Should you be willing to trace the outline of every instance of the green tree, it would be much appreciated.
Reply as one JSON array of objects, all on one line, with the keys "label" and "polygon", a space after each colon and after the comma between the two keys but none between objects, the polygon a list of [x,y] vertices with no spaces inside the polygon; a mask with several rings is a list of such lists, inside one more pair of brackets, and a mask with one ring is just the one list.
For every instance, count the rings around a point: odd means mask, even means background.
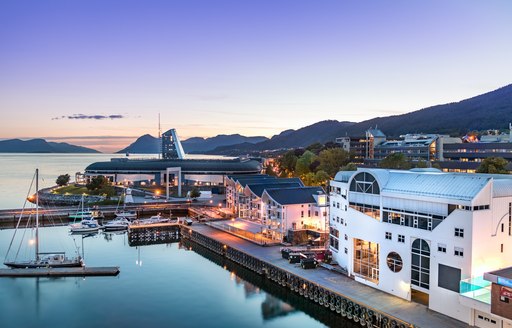
[{"label": "green tree", "polygon": [[329,148],[331,149],[326,149],[320,152],[319,156],[318,156],[320,164],[318,168],[323,171],[327,173],[330,177],[334,177],[335,174],[345,165],[350,161],[350,154],[346,151],[340,148]]},{"label": "green tree", "polygon": [[306,146],[306,151],[310,151],[315,154],[318,155],[323,148],[324,147],[321,143],[317,142],[312,144],[307,147]]},{"label": "green tree", "polygon": [[415,166],[417,168],[426,168],[428,167],[427,162],[423,160],[419,160],[419,162],[418,160]]},{"label": "green tree", "polygon": [[96,176],[91,179],[86,185],[86,188],[93,194],[101,195],[105,195],[108,199],[109,198],[115,194],[115,190],[111,185],[110,181],[106,178],[105,177],[100,175],[101,176]]},{"label": "green tree", "polygon": [[315,184],[317,185],[326,186],[331,178],[331,177],[329,174],[322,170],[320,170],[315,173]]},{"label": "green tree", "polygon": [[340,168],[340,171],[356,171],[357,169],[357,165],[354,163],[348,163],[348,164]]},{"label": "green tree", "polygon": [[411,163],[407,157],[402,153],[392,153],[382,160],[379,165],[381,168],[394,169],[399,169],[406,170],[411,168]]},{"label": "green tree", "polygon": [[509,172],[506,168],[508,161],[501,157],[490,157],[483,160],[480,165],[477,169],[476,173],[481,173],[502,174],[508,174]]},{"label": "green tree", "polygon": [[196,198],[200,197],[201,194],[199,189],[196,187],[194,187],[190,192],[190,198]]},{"label": "green tree", "polygon": [[316,157],[316,156],[313,152],[309,151],[305,151],[301,157],[297,160],[295,168],[295,175],[301,177],[309,173],[310,173],[310,165],[315,161]]},{"label": "green tree", "polygon": [[64,186],[68,184],[70,180],[70,175],[68,174],[62,174],[64,175],[59,175],[56,180],[56,184],[59,186]]},{"label": "green tree", "polygon": [[291,150],[287,152],[280,158],[279,157],[278,164],[281,170],[287,173],[292,173],[293,175],[298,158],[295,154],[294,150]]}]

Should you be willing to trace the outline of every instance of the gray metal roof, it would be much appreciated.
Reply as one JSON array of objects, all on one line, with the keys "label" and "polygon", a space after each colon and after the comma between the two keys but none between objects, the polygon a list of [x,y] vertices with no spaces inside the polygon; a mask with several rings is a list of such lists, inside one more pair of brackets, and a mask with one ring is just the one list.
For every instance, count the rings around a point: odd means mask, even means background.
[{"label": "gray metal roof", "polygon": [[269,182],[259,183],[255,183],[247,184],[247,186],[250,190],[253,193],[257,196],[261,198],[263,193],[265,189],[291,188],[294,187],[303,187],[302,182],[297,178],[291,178],[289,179],[279,179],[273,180]]},{"label": "gray metal roof", "polygon": [[244,173],[250,174],[261,172],[261,163],[253,160],[241,161],[240,159],[212,160],[174,159],[172,160],[115,160],[108,162],[97,162],[89,165],[85,170],[86,173],[106,174],[109,173],[121,173],[156,172],[164,171],[169,167],[180,167],[183,173],[223,174]]},{"label": "gray metal roof", "polygon": [[303,204],[316,203],[316,201],[313,195],[321,194],[325,194],[324,190],[320,187],[297,187],[293,188],[289,188],[267,189],[265,191],[273,200],[281,205]]},{"label": "gray metal roof", "polygon": [[461,174],[439,173],[426,172],[396,171],[390,171],[389,176],[385,185],[381,187],[381,193],[387,192],[416,195],[421,196],[445,198],[470,201],[475,197],[490,180],[490,177],[476,174]]}]

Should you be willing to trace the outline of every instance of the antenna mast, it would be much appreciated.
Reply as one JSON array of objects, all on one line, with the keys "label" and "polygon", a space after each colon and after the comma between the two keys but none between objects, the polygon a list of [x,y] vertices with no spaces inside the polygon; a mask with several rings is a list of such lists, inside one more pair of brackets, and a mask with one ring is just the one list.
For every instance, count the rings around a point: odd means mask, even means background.
[{"label": "antenna mast", "polygon": [[[161,145],[161,126],[160,117],[160,113],[158,113],[158,138],[160,142]],[[161,151],[159,151],[158,154],[158,159],[162,158],[161,157]]]},{"label": "antenna mast", "polygon": [[36,261],[40,260],[39,259],[39,235],[38,231],[39,225],[39,197],[38,193],[39,185],[38,181],[39,177],[39,170],[37,167],[36,172],[36,221],[35,241],[35,249]]}]

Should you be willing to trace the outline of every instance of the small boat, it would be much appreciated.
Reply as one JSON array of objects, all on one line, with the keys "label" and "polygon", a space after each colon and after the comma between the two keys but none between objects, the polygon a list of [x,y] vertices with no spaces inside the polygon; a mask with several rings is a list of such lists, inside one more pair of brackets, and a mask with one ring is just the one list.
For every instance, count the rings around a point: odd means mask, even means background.
[{"label": "small boat", "polygon": [[69,215],[69,218],[74,220],[79,219],[79,220],[92,218],[93,214],[92,211],[88,210],[84,211],[77,211],[76,213]]},{"label": "small boat", "polygon": [[121,219],[122,218],[128,219],[129,220],[138,218],[137,217],[137,213],[135,210],[127,211],[129,210],[125,210],[121,211],[118,211],[115,213],[116,217]]},{"label": "small boat", "polygon": [[94,219],[83,219],[82,221],[78,223],[69,224],[70,232],[74,233],[81,232],[95,232],[102,228],[102,226]]},{"label": "small boat", "polygon": [[129,225],[130,225],[130,221],[128,219],[124,218],[120,218],[113,220],[103,225],[104,232],[105,231],[116,231],[127,230]]},{"label": "small boat", "polygon": [[140,219],[136,221],[133,221],[137,224],[142,224],[140,225],[149,224],[165,223],[170,222],[170,219],[169,218],[165,218],[161,216],[161,213],[158,213],[158,214],[149,218],[145,219]]},{"label": "small boat", "polygon": [[[40,268],[50,268],[73,267],[82,267],[84,264],[81,257],[70,258],[66,257],[65,252],[39,252],[39,198],[38,194],[39,188],[38,184],[39,170],[36,169],[34,180],[36,181],[36,194],[35,233],[35,239],[33,240],[35,247],[35,255],[34,259],[18,261],[16,258],[12,261],[7,260],[3,264],[13,269],[22,268],[31,268],[35,269]],[[22,216],[20,215],[11,243],[7,252],[6,259],[8,255],[20,224]]]}]

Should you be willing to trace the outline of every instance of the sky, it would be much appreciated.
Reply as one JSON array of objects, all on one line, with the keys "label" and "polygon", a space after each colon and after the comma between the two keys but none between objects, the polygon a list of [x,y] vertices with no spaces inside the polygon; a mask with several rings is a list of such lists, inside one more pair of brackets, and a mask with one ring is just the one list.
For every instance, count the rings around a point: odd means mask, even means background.
[{"label": "sky", "polygon": [[271,136],[287,129],[296,129],[326,119],[358,122],[375,117],[401,114],[433,105],[462,100],[512,83],[512,1],[439,0],[423,1],[397,0],[392,1],[292,0],[45,0],[0,1],[0,139],[21,138],[43,138],[53,141],[64,141],[108,152],[119,150],[143,134],[158,135],[158,114],[163,131],[175,127],[181,139],[238,133],[249,136]]}]

